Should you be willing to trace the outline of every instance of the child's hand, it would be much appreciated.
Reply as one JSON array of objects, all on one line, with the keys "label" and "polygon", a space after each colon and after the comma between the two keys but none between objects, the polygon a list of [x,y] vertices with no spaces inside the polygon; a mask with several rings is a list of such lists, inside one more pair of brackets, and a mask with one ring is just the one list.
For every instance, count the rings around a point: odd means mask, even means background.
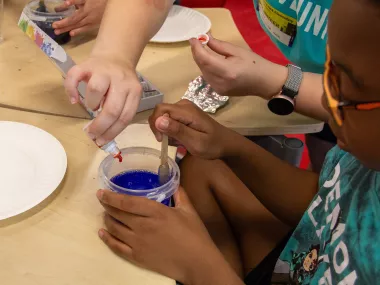
[{"label": "child's hand", "polygon": [[142,88],[136,73],[134,69],[129,64],[120,62],[122,60],[114,60],[101,56],[92,56],[84,62],[73,67],[68,73],[65,82],[65,89],[73,105],[79,101],[79,96],[77,88],[79,83],[83,81],[87,83],[87,87],[85,97],[85,102],[86,106],[93,110],[98,110],[101,105],[103,110],[99,114],[85,130],[90,138],[95,141],[100,147],[113,139],[126,128],[135,115],[140,102],[142,92]]},{"label": "child's hand", "polygon": [[89,31],[98,28],[101,22],[105,9],[108,0],[66,0],[64,6],[67,7],[75,5],[77,9],[73,15],[69,17],[53,23],[53,27],[57,35],[70,31],[70,36],[75,36]]},{"label": "child's hand", "polygon": [[287,71],[286,67],[275,64],[263,58],[249,50],[239,47],[229,43],[217,40],[210,36],[210,40],[208,43],[209,50],[203,46],[198,40],[194,39],[190,40],[194,59],[201,70],[204,78],[219,94],[230,96],[238,96],[255,95],[263,98],[268,99],[280,92],[287,78]]},{"label": "child's hand", "polygon": [[153,113],[149,119],[150,126],[158,141],[162,141],[162,134],[165,134],[187,148],[192,155],[201,157],[207,159],[217,159],[227,155],[231,147],[231,142],[234,141],[237,134],[221,125],[201,110],[194,104],[187,100],[182,100],[175,104],[163,104],[157,105]]},{"label": "child's hand", "polygon": [[106,245],[118,255],[137,265],[162,274],[185,284],[196,284],[195,279],[200,278],[203,273],[210,274],[212,268],[220,269],[219,263],[223,264],[223,258],[211,239],[205,227],[190,202],[184,191],[181,187],[175,194],[175,208],[171,208],[154,201],[144,198],[119,194],[105,190],[98,191],[97,195],[106,212],[104,220],[106,229],[100,229],[99,235]]}]

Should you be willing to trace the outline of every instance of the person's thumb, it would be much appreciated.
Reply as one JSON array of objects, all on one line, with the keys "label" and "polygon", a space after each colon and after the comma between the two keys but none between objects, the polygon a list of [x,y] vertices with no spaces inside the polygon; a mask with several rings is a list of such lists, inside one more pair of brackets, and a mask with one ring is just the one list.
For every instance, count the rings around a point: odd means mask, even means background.
[{"label": "person's thumb", "polygon": [[218,40],[209,35],[209,38],[208,47],[215,52],[226,57],[237,55],[238,51],[238,47],[230,43],[224,41]]},{"label": "person's thumb", "polygon": [[174,196],[175,208],[183,210],[189,213],[191,213],[196,212],[193,206],[190,201],[190,200],[182,186],[179,186],[178,190],[175,192]]},{"label": "person's thumb", "polygon": [[156,119],[155,126],[159,132],[163,133],[169,137],[174,139],[178,141],[183,144],[186,142],[188,143],[192,141],[194,139],[193,138],[197,137],[197,131],[185,125],[184,124],[169,117],[164,115],[164,116],[159,117]]},{"label": "person's thumb", "polygon": [[199,66],[209,65],[213,65],[213,58],[212,53],[206,50],[199,40],[192,38],[194,39],[190,39],[190,43],[193,56],[193,57],[195,61],[198,65]]}]

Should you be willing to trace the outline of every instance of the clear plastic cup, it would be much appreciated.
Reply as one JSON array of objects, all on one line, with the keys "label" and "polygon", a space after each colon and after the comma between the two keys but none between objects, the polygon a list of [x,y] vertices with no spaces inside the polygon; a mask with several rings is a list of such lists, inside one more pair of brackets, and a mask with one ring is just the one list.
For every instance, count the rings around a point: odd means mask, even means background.
[{"label": "clear plastic cup", "polygon": [[145,197],[149,199],[154,200],[168,206],[171,206],[171,198],[178,188],[180,176],[180,171],[176,162],[169,158],[168,161],[170,172],[170,180],[164,185],[144,190],[137,190],[119,186],[112,181],[114,177],[127,172],[132,172],[139,171],[157,174],[160,163],[160,158],[161,152],[155,149],[142,147],[132,147],[120,150],[124,161],[120,162],[111,155],[107,156],[100,165],[99,170],[99,180],[103,189],[109,189],[116,192],[129,195]]},{"label": "clear plastic cup", "polygon": [[41,11],[40,0],[33,0],[26,5],[24,9],[25,14],[40,28],[50,37],[59,44],[62,45],[68,43],[71,39],[69,32],[64,33],[60,35],[56,35],[52,26],[54,22],[61,20],[70,16],[75,12],[75,7],[71,6],[67,8],[64,5],[64,0],[44,0],[46,11]]}]

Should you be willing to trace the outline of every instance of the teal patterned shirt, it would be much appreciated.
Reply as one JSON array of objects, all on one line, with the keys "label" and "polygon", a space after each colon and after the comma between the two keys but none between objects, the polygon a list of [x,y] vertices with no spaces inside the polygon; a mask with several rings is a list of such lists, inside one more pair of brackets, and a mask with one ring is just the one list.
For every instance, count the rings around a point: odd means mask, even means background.
[{"label": "teal patterned shirt", "polygon": [[319,180],[320,186],[319,191],[307,210],[282,253],[276,265],[272,278],[272,284],[306,284],[317,285],[380,284],[380,173],[369,169],[362,165],[355,157],[335,146],[329,153]]}]

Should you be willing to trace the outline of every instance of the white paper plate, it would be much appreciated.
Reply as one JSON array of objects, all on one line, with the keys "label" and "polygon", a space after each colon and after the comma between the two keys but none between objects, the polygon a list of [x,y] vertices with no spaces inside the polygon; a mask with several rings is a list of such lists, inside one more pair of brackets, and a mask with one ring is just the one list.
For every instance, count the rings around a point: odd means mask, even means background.
[{"label": "white paper plate", "polygon": [[64,148],[57,139],[48,133],[40,129],[30,125],[12,122],[0,121],[0,220],[2,220],[22,213],[32,208],[37,205],[49,196],[59,185],[64,177],[67,166],[67,157]]},{"label": "white paper plate", "polygon": [[180,6],[174,5],[170,11],[168,16],[165,22],[159,31],[151,40],[151,42],[164,43],[170,43],[186,41],[201,34],[205,34],[209,31],[211,27],[211,23],[208,17],[192,9]]}]

